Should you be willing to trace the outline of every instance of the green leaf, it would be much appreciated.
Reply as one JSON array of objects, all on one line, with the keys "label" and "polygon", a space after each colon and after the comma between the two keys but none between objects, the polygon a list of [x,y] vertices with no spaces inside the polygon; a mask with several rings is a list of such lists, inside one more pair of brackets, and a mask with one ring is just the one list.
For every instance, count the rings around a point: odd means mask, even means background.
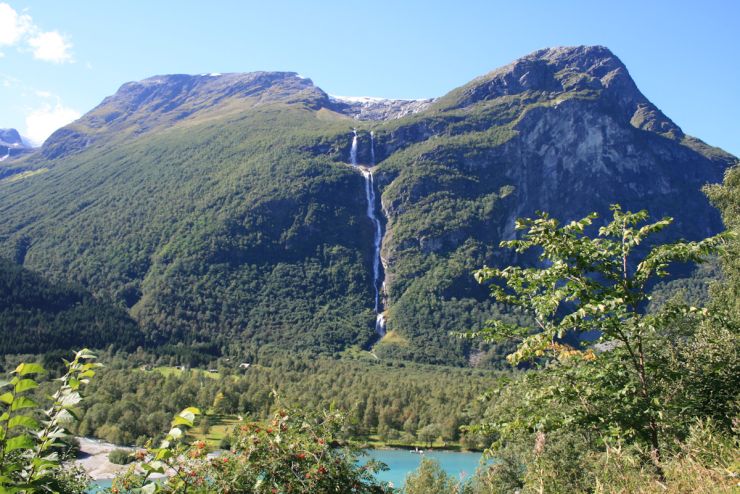
[{"label": "green leaf", "polygon": [[81,395],[77,392],[71,392],[63,397],[60,403],[64,407],[70,407],[75,405],[79,403],[82,399]]},{"label": "green leaf", "polygon": [[179,415],[175,416],[172,422],[173,427],[174,426],[181,425],[185,425],[189,427],[193,427],[193,420],[190,420]]},{"label": "green leaf", "polygon": [[27,397],[23,396],[17,396],[11,405],[11,411],[30,408],[35,408],[39,405],[33,400]]},{"label": "green leaf", "polygon": [[15,393],[21,393],[38,387],[38,383],[32,379],[22,379],[15,384]]},{"label": "green leaf", "polygon": [[42,374],[46,372],[42,365],[37,363],[21,363],[13,372],[19,375],[24,376],[30,374]]},{"label": "green leaf", "polygon": [[31,449],[35,447],[35,442],[30,435],[23,435],[15,436],[7,441],[4,449],[6,453],[20,449]]},{"label": "green leaf", "polygon": [[14,399],[14,394],[11,392],[7,392],[1,395],[0,396],[0,402],[4,403],[9,405],[13,403]]},{"label": "green leaf", "polygon": [[157,460],[142,464],[142,468],[147,471],[153,473],[164,473],[165,469],[164,464],[160,461],[155,461]]},{"label": "green leaf", "polygon": [[31,417],[22,415],[14,415],[8,423],[8,428],[11,429],[18,427],[25,427],[29,429],[36,430],[40,428],[38,421]]}]

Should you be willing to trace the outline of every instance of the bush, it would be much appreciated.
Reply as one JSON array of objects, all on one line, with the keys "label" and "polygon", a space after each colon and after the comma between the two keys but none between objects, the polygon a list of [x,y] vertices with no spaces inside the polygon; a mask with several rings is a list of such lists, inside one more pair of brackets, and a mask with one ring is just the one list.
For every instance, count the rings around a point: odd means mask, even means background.
[{"label": "bush", "polygon": [[133,456],[130,451],[123,449],[114,449],[109,453],[108,458],[111,463],[118,465],[125,465],[130,463],[134,461]]},{"label": "bush", "polygon": [[460,485],[442,469],[438,461],[424,457],[418,469],[410,473],[406,476],[405,485],[403,490],[403,494],[457,494],[460,490]]},{"label": "bush", "polygon": [[[228,492],[232,494],[266,494],[275,492],[308,493],[336,492],[366,494],[391,493],[390,488],[374,479],[374,473],[385,466],[372,461],[362,466],[358,465],[356,452],[348,448],[342,448],[338,440],[344,420],[341,414],[330,412],[312,415],[295,410],[279,410],[269,422],[244,422],[237,430],[232,443],[232,451],[225,452],[217,458],[207,458],[205,441],[188,444],[183,441],[186,430],[194,426],[195,417],[200,414],[199,409],[189,408],[177,415],[172,423],[172,428],[159,448],[148,449],[144,455],[144,475],[137,475],[132,469],[116,478],[110,491],[120,494],[138,492],[141,487],[163,493],[178,493],[203,494],[215,492]],[[155,486],[149,474],[175,472],[164,482]]]}]

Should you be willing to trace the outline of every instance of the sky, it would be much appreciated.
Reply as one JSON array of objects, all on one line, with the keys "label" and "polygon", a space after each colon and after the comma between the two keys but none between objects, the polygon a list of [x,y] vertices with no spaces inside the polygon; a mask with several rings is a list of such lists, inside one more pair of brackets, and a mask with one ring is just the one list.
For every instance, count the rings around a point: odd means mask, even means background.
[{"label": "sky", "polygon": [[452,89],[528,53],[548,46],[605,45],[626,64],[641,91],[688,134],[740,156],[740,2],[734,0],[544,1],[457,0],[453,1],[280,1],[125,1],[121,2],[0,0],[0,128],[14,127],[37,145],[53,131],[92,109],[125,82],[167,73],[245,72],[259,70],[296,71],[332,95],[422,98],[441,96]]}]

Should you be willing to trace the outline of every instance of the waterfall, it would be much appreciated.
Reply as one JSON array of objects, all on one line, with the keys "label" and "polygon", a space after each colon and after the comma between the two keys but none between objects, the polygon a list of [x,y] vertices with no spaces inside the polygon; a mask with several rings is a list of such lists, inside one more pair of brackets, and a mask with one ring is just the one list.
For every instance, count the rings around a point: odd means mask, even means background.
[{"label": "waterfall", "polygon": [[5,160],[10,157],[10,148],[8,145],[7,150],[7,154],[4,156],[0,156],[0,162],[4,161]]},{"label": "waterfall", "polygon": [[350,153],[350,162],[353,166],[357,166],[357,155],[358,139],[357,130],[353,128],[353,136]]},{"label": "waterfall", "polygon": [[374,141],[374,131],[370,131],[371,147],[371,166],[375,166],[375,160]]},{"label": "waterfall", "polygon": [[[352,166],[358,168],[365,180],[366,212],[367,217],[372,221],[374,227],[373,248],[373,276],[374,298],[374,311],[376,315],[375,331],[380,336],[384,335],[386,326],[382,300],[385,287],[383,272],[380,255],[382,244],[383,234],[383,230],[381,221],[377,214],[377,203],[372,172],[366,167],[359,165],[357,159],[358,137],[356,129],[353,129],[353,136],[350,153],[350,162]],[[374,135],[371,131],[371,159],[373,165],[375,160],[374,145]]]}]

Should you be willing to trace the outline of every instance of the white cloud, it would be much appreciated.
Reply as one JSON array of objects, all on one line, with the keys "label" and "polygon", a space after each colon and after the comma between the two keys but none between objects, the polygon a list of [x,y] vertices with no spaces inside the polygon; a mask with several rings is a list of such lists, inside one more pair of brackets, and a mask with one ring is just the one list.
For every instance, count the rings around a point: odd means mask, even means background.
[{"label": "white cloud", "polygon": [[0,6],[0,46],[14,46],[21,51],[26,51],[30,49],[35,59],[56,63],[72,62],[72,44],[66,37],[55,30],[49,31],[44,31],[38,26],[34,24],[30,15],[22,13],[20,14],[8,4],[3,2]]},{"label": "white cloud", "polygon": [[26,118],[26,124],[25,135],[33,145],[38,146],[42,144],[54,131],[75,120],[81,116],[80,112],[68,107],[63,106],[59,101],[54,106],[46,104],[28,114]]},{"label": "white cloud", "polygon": [[72,58],[71,51],[72,45],[66,38],[56,31],[49,31],[37,35],[29,39],[28,43],[33,49],[33,56],[37,59],[57,63],[71,62]]},{"label": "white cloud", "polygon": [[0,3],[0,45],[14,45],[21,41],[24,36],[32,30],[33,26],[31,17],[25,14],[18,14],[8,3]]}]

